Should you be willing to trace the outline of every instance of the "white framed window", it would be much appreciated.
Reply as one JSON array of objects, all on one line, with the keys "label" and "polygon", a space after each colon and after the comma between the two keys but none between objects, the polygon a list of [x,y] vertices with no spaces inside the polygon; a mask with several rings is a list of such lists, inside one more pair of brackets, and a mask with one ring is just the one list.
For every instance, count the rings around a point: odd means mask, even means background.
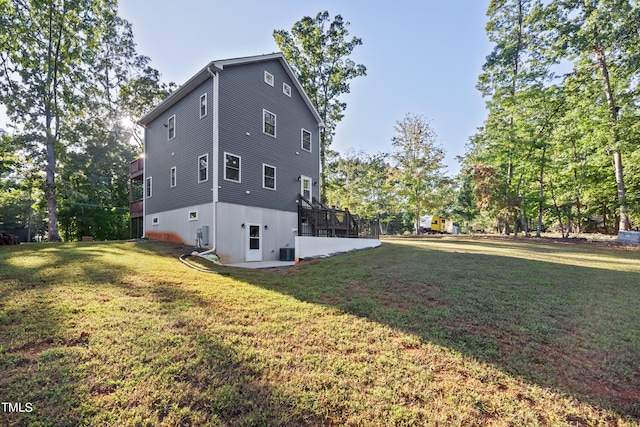
[{"label": "white framed window", "polygon": [[198,210],[188,211],[188,221],[197,221],[198,219]]},{"label": "white framed window", "polygon": [[176,126],[175,128],[176,123],[176,119],[175,114],[168,119],[167,126],[168,136],[168,140],[170,140],[174,138],[176,134]]},{"label": "white framed window", "polygon": [[207,114],[207,95],[206,93],[202,95],[201,95],[199,103],[200,118],[204,118]]},{"label": "white framed window", "polygon": [[291,97],[291,86],[290,86],[284,82],[283,83],[283,93],[288,96]]},{"label": "white framed window", "polygon": [[146,179],[145,190],[145,194],[146,198],[148,198],[152,197],[152,177],[147,177]]},{"label": "white framed window", "polygon": [[276,168],[273,166],[264,164],[262,165],[263,171],[263,188],[272,190],[276,190]]},{"label": "white framed window", "polygon": [[273,75],[265,70],[264,73],[264,82],[268,84],[273,87],[274,86],[274,82],[275,80]]},{"label": "white framed window", "polygon": [[307,200],[311,201],[312,195],[312,182],[310,177],[305,176],[301,176],[301,195]]},{"label": "white framed window", "polygon": [[208,180],[208,153],[206,154],[198,157],[198,181],[199,183],[204,182]]},{"label": "white framed window", "polygon": [[301,147],[303,150],[311,152],[311,148],[312,136],[311,132],[308,131],[304,129],[301,129]]},{"label": "white framed window", "polygon": [[177,180],[177,171],[175,166],[171,168],[170,173],[170,187],[172,188],[176,186]]},{"label": "white framed window", "polygon": [[159,217],[157,216],[153,216],[151,221],[153,226],[155,226],[159,225]]},{"label": "white framed window", "polygon": [[225,162],[225,172],[224,179],[230,181],[241,182],[241,157],[230,153],[224,152]]},{"label": "white framed window", "polygon": [[276,137],[276,115],[273,113],[263,108],[263,133],[271,136]]}]

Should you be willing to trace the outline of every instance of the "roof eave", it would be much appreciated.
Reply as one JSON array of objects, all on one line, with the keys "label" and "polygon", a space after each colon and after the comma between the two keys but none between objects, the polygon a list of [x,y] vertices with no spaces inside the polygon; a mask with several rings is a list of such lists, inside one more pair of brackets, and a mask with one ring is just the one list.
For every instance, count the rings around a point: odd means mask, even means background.
[{"label": "roof eave", "polygon": [[324,128],[325,124],[319,114],[306,92],[298,80],[293,71],[281,52],[271,54],[223,60],[213,61],[203,68],[190,79],[149,112],[138,121],[139,124],[145,127],[198,86],[209,78],[209,70],[216,71],[222,71],[225,66],[238,65],[249,63],[278,59],[281,64],[287,73],[320,127]]},{"label": "roof eave", "polygon": [[210,77],[209,71],[217,72],[222,70],[212,61],[199,71],[195,75],[173,92],[159,104],[141,118],[137,123],[145,127],[164,113],[168,109],[174,105],[185,96]]}]

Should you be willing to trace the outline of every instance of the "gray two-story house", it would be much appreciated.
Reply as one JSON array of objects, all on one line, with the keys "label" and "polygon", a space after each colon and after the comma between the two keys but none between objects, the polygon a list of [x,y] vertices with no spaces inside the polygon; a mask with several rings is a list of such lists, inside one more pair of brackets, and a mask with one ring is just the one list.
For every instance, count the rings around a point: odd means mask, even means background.
[{"label": "gray two-story house", "polygon": [[298,194],[309,200],[319,197],[320,175],[319,138],[323,122],[281,53],[267,55],[212,61],[140,120],[145,129],[144,172],[144,233],[148,238],[196,245],[213,250],[224,263],[275,260],[280,256],[280,248],[294,248],[298,225]]}]

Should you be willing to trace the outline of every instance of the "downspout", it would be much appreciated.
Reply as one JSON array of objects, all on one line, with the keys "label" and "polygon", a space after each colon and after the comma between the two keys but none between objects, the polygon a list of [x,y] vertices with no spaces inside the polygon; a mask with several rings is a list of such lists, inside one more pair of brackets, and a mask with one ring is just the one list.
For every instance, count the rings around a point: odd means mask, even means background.
[{"label": "downspout", "polygon": [[143,157],[143,203],[142,238],[146,237],[147,217],[147,208],[146,203],[147,195],[146,197],[147,189],[146,191],[147,168],[146,161],[147,157],[146,153],[148,144],[147,143],[147,127],[148,126],[144,125],[144,137],[142,159]]},{"label": "downspout", "polygon": [[213,217],[212,230],[211,249],[201,253],[202,254],[215,253],[217,246],[217,210],[219,187],[219,145],[218,122],[218,91],[219,87],[218,80],[219,76],[217,71],[213,72],[210,66],[207,66],[207,70],[212,78],[212,89],[213,93],[212,106],[212,123],[213,146],[211,167],[213,180],[213,186],[212,190],[213,198]]},{"label": "downspout", "polygon": [[324,172],[322,168],[321,148],[322,142],[322,132],[324,128],[323,124],[319,124],[318,129],[318,155],[319,153],[318,162],[319,169],[318,184],[318,200],[323,203],[326,201],[322,199],[322,189],[324,184],[323,180]]}]

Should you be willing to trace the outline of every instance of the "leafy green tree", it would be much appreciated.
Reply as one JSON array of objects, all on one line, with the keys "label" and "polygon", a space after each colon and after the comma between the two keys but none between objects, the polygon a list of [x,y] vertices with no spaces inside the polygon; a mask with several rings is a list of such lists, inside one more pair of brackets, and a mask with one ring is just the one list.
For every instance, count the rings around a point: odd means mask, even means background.
[{"label": "leafy green tree", "polygon": [[339,99],[341,95],[350,92],[349,81],[357,77],[366,75],[366,67],[361,64],[356,64],[350,57],[355,47],[362,44],[362,40],[356,37],[348,38],[349,34],[348,30],[349,22],[345,22],[341,15],[336,15],[330,22],[330,14],[326,11],[318,13],[314,18],[306,16],[293,25],[290,33],[284,30],[274,30],[273,36],[279,48],[293,69],[303,87],[318,111],[325,127],[321,134],[320,152],[323,181],[326,167],[327,153],[337,125],[343,117],[347,104]]},{"label": "leafy green tree", "polygon": [[327,203],[342,209],[347,208],[355,214],[371,218],[377,218],[382,222],[389,223],[394,215],[390,215],[395,197],[395,193],[390,173],[390,165],[386,162],[387,154],[381,153],[373,155],[362,152],[348,152],[345,157],[338,157],[329,167],[330,172],[327,179]]},{"label": "leafy green tree", "polygon": [[630,131],[629,126],[637,116],[638,110],[637,102],[640,55],[640,33],[639,29],[640,15],[640,6],[637,1],[623,0],[553,0],[546,8],[546,19],[547,31],[554,36],[554,45],[556,57],[572,61],[575,73],[590,76],[583,82],[594,87],[594,95],[591,99],[591,103],[607,105],[601,112],[606,115],[600,121],[605,123],[608,135],[604,144],[612,157],[619,209],[619,230],[628,230],[630,226],[623,165],[623,153],[636,150],[634,144],[628,138]]},{"label": "leafy green tree", "polygon": [[539,3],[531,0],[492,0],[487,11],[488,21],[486,28],[489,38],[495,45],[483,68],[483,73],[479,78],[478,88],[484,96],[489,98],[487,104],[489,115],[484,128],[484,139],[489,141],[488,149],[483,151],[484,158],[476,159],[479,163],[497,168],[495,177],[501,176],[505,181],[504,186],[506,207],[500,210],[505,217],[502,222],[504,235],[510,233],[507,217],[512,217],[514,232],[517,232],[517,222],[520,221],[526,229],[525,210],[524,204],[526,199],[524,178],[530,169],[528,165],[535,142],[531,137],[535,134],[529,120],[529,110],[525,105],[539,95],[542,83],[549,77],[548,65],[541,57],[544,47],[543,40],[534,32],[537,17],[540,16],[541,7]]},{"label": "leafy green tree", "polygon": [[[41,145],[46,157],[44,168],[46,179],[45,188],[48,216],[48,241],[59,241],[56,188],[57,158],[65,150],[61,138],[71,124],[81,120],[96,97],[96,91],[100,91],[95,81],[107,76],[96,71],[105,69],[106,65],[116,63],[123,58],[122,52],[112,51],[105,57],[104,40],[115,41],[116,37],[109,37],[109,33],[115,31],[119,24],[116,18],[117,4],[116,0],[80,0],[71,2],[67,0],[15,0],[0,2],[0,13],[4,30],[1,38],[0,61],[0,100],[7,108],[8,115],[24,130],[24,134],[34,136],[33,141]],[[105,81],[106,86],[110,86],[111,82]]]},{"label": "leafy green tree", "polygon": [[419,222],[425,206],[436,197],[437,190],[445,180],[445,175],[443,162],[444,156],[444,151],[437,141],[435,133],[424,116],[409,113],[401,120],[396,122],[395,130],[396,134],[393,138],[393,144],[396,149],[392,156],[395,161],[397,173],[395,177],[399,187],[397,192],[407,211],[412,213],[416,230],[420,229]]},{"label": "leafy green tree", "polygon": [[36,167],[42,160],[37,154],[31,151],[24,144],[24,137],[4,134],[0,136],[0,230],[8,232],[17,236],[24,241],[30,241],[35,234],[41,230],[45,216],[37,202],[42,199],[43,176]]},{"label": "leafy green tree", "polygon": [[454,221],[461,223],[464,231],[471,231],[473,222],[479,212],[475,199],[475,195],[473,185],[473,178],[470,171],[461,173],[458,177],[458,186],[455,201],[451,213]]},{"label": "leafy green tree", "polygon": [[108,116],[97,116],[74,127],[74,132],[81,144],[81,150],[69,150],[61,159],[61,183],[59,187],[60,205],[59,218],[64,239],[79,239],[86,234],[100,240],[115,239],[123,239],[128,237],[129,184],[128,180],[129,162],[136,154],[136,146],[129,143],[128,135],[118,132],[117,128],[105,131],[111,127],[112,119]]},{"label": "leafy green tree", "polygon": [[137,152],[142,154],[143,150],[143,134],[140,128],[136,123],[138,119],[148,112],[150,108],[156,105],[168,96],[177,87],[174,82],[164,83],[161,78],[159,71],[149,66],[145,66],[137,75],[131,77],[120,86],[118,105],[118,111],[122,120],[120,124],[122,130],[125,135],[133,138],[136,144]]}]

